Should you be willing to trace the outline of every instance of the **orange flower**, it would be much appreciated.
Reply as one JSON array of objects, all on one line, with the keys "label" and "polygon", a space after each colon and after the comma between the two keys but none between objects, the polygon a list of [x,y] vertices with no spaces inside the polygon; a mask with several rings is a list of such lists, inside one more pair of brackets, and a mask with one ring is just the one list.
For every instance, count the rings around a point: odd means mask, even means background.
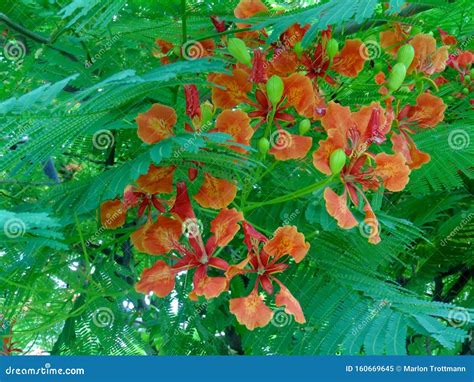
[{"label": "orange flower", "polygon": [[195,285],[192,293],[193,293],[197,296],[203,296],[207,299],[214,298],[218,296],[228,288],[228,282],[226,277],[210,277],[205,274]]},{"label": "orange flower", "polygon": [[386,51],[395,57],[397,54],[398,50],[407,40],[409,36],[407,32],[403,30],[400,24],[395,24],[394,29],[390,29],[385,31],[380,32],[380,46]]},{"label": "orange flower", "polygon": [[171,250],[174,249],[177,242],[182,233],[182,224],[179,220],[160,215],[155,223],[151,224],[146,231],[144,239],[142,241],[142,245],[146,253],[154,255],[162,255],[167,253]]},{"label": "orange flower", "polygon": [[428,163],[431,158],[429,154],[423,152],[418,149],[410,136],[402,130],[400,134],[393,133],[391,139],[393,152],[400,153],[405,157],[406,162],[410,169],[418,169],[424,164]]},{"label": "orange flower", "polygon": [[408,123],[414,123],[421,128],[430,128],[434,127],[444,119],[444,113],[446,106],[441,98],[435,96],[429,93],[423,93],[417,97],[415,106],[410,106],[407,115]]},{"label": "orange flower", "polygon": [[310,118],[313,117],[314,109],[316,100],[312,83],[309,78],[302,74],[295,73],[283,79],[284,85],[284,97],[286,97],[288,106],[293,106],[298,113],[299,114]]},{"label": "orange flower", "polygon": [[126,220],[126,214],[127,210],[125,206],[120,199],[116,199],[112,200],[109,200],[103,203],[100,208],[100,217],[102,226],[108,229],[115,229],[122,226]]},{"label": "orange flower", "polygon": [[288,47],[293,48],[297,42],[300,42],[311,25],[307,24],[302,27],[300,24],[297,23],[292,25],[280,36],[280,40],[287,49]]},{"label": "orange flower", "polygon": [[280,258],[286,255],[293,257],[297,263],[303,260],[307,253],[310,247],[309,243],[305,242],[305,238],[303,234],[297,232],[296,226],[285,226],[277,229],[272,239],[265,243],[263,249],[267,254],[276,258]]},{"label": "orange flower", "polygon": [[364,207],[364,211],[366,212],[364,219],[364,229],[363,231],[368,238],[369,243],[374,244],[378,244],[381,240],[379,233],[379,223],[370,205],[367,203]]},{"label": "orange flower", "polygon": [[385,153],[380,153],[375,156],[376,167],[375,170],[375,175],[382,178],[385,188],[393,192],[398,192],[403,190],[407,184],[409,180],[410,168],[405,163],[405,159],[402,154],[398,153],[394,155],[389,155]]},{"label": "orange flower", "polygon": [[160,259],[151,267],[144,270],[141,276],[141,280],[135,285],[135,289],[138,293],[142,293],[146,294],[151,292],[155,293],[159,297],[165,297],[174,289],[175,281],[175,273],[170,266]]},{"label": "orange flower", "polygon": [[171,193],[173,189],[173,177],[176,166],[156,166],[151,164],[146,174],[140,176],[136,181],[141,190],[145,192],[150,194],[165,193]]},{"label": "orange flower", "polygon": [[304,324],[306,321],[303,312],[300,305],[298,301],[284,285],[280,282],[277,283],[280,285],[280,291],[276,294],[275,299],[275,306],[285,306],[285,312],[294,316],[297,323]]},{"label": "orange flower", "polygon": [[151,219],[150,218],[147,222],[131,234],[130,238],[132,243],[137,250],[141,252],[146,252],[146,249],[144,245],[144,241],[146,236],[147,231],[153,223]]},{"label": "orange flower", "polygon": [[415,51],[415,55],[413,61],[408,70],[409,73],[415,70],[430,75],[434,73],[444,71],[448,58],[448,49],[445,45],[437,49],[436,46],[436,40],[432,36],[425,34],[419,34],[414,36],[410,43],[413,47]]},{"label": "orange flower", "polygon": [[375,75],[375,80],[376,84],[380,85],[384,83],[386,78],[384,72],[380,72]]},{"label": "orange flower", "polygon": [[312,144],[312,137],[302,136],[287,133],[286,131],[282,130],[277,133],[278,137],[269,152],[270,154],[274,155],[277,160],[282,160],[301,159],[305,157],[311,148]]},{"label": "orange flower", "polygon": [[239,68],[235,68],[232,73],[232,75],[221,73],[213,73],[208,76],[208,81],[215,84],[212,89],[212,101],[215,106],[224,109],[229,109],[234,107],[243,102],[248,101],[247,93],[252,90],[252,83],[249,78],[250,76],[248,72]]},{"label": "orange flower", "polygon": [[[279,285],[280,291],[276,296],[276,306],[286,305],[286,312],[294,315],[297,322],[305,323],[304,315],[298,302],[284,285],[277,279],[275,275],[284,271],[287,267],[288,256],[293,257],[297,263],[304,258],[310,247],[309,243],[305,243],[305,239],[303,235],[297,232],[296,227],[283,226],[275,230],[274,237],[270,241],[247,222],[243,222],[244,241],[247,246],[248,252],[247,259],[227,269],[226,275],[229,280],[238,275],[257,274],[253,289],[247,297],[235,298],[230,300],[230,309],[239,322],[251,330],[255,328],[267,325],[272,316],[272,312],[264,303],[258,292],[259,286],[270,295],[274,294],[273,282]],[[260,243],[264,243],[263,248]]]},{"label": "orange flower", "polygon": [[156,143],[173,135],[173,128],[177,121],[177,116],[173,108],[159,104],[155,104],[145,113],[139,114],[136,119],[138,126],[138,130],[137,132],[139,137],[143,142],[151,144]]},{"label": "orange flower", "polygon": [[248,297],[236,298],[230,300],[230,312],[235,315],[239,323],[246,326],[248,330],[253,330],[258,327],[264,327],[270,322],[273,316],[273,311],[265,305],[261,296],[256,292],[252,292]]},{"label": "orange flower", "polygon": [[348,39],[345,44],[341,51],[335,56],[333,60],[333,64],[331,68],[338,73],[347,77],[357,77],[358,73],[363,69],[365,63],[365,59],[361,53],[361,50],[364,49],[363,42],[359,39],[353,39],[355,40]]},{"label": "orange flower", "polygon": [[268,8],[259,0],[240,0],[239,4],[238,4],[234,10],[235,17],[242,19],[249,18],[259,13],[263,13],[268,12]]},{"label": "orange flower", "polygon": [[326,208],[329,214],[337,220],[339,227],[346,229],[350,229],[358,225],[357,221],[352,214],[347,205],[347,196],[346,191],[340,196],[335,193],[332,189],[328,187],[324,191],[324,197],[326,204]]},{"label": "orange flower", "polygon": [[223,208],[211,223],[211,232],[215,234],[216,240],[216,245],[222,247],[227,245],[234,237],[240,228],[237,223],[243,221],[243,215],[235,209],[229,209]]},{"label": "orange flower", "polygon": [[219,209],[227,207],[235,198],[237,191],[237,187],[232,183],[224,179],[216,178],[206,172],[204,175],[204,181],[197,194],[194,195],[194,198],[202,207],[207,208]]},{"label": "orange flower", "polygon": [[[250,118],[246,113],[240,110],[224,110],[216,119],[216,124],[214,129],[210,130],[212,132],[219,132],[226,133],[232,136],[234,141],[242,145],[250,146],[250,140],[254,132],[254,131],[250,125]],[[234,150],[243,153],[248,152],[245,149],[237,146],[230,146]]]},{"label": "orange flower", "polygon": [[295,72],[299,64],[297,55],[293,50],[289,50],[285,48],[276,48],[267,70],[267,76],[270,77],[275,74],[281,76],[287,76]]}]

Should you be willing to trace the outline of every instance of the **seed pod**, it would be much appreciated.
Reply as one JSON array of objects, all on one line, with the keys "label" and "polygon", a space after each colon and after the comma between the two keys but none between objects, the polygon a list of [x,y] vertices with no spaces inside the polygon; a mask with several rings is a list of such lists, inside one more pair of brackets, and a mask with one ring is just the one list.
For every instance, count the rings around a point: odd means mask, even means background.
[{"label": "seed pod", "polygon": [[399,63],[403,63],[407,69],[408,68],[409,68],[413,60],[415,52],[413,46],[409,44],[408,44],[401,46],[397,53],[397,62]]},{"label": "seed pod", "polygon": [[302,45],[300,41],[298,41],[294,46],[294,50],[297,55],[298,59],[299,57],[300,59],[303,52],[303,50]]},{"label": "seed pod", "polygon": [[273,75],[267,82],[266,87],[268,99],[273,106],[276,106],[281,99],[283,94],[284,89],[284,85],[282,79],[277,75]]},{"label": "seed pod", "polygon": [[306,134],[310,129],[311,125],[309,119],[303,119],[299,124],[299,134],[302,135]]},{"label": "seed pod", "polygon": [[332,174],[339,174],[346,162],[347,157],[343,149],[337,149],[331,153],[330,157],[329,164]]},{"label": "seed pod", "polygon": [[263,154],[265,154],[269,151],[270,145],[270,143],[268,139],[264,137],[263,137],[261,138],[260,138],[257,144],[259,152]]},{"label": "seed pod", "polygon": [[331,59],[338,53],[339,49],[337,40],[333,39],[330,39],[327,43],[326,47],[326,51],[329,58]]},{"label": "seed pod", "polygon": [[406,66],[402,63],[398,63],[393,66],[387,85],[388,89],[393,92],[400,88],[406,76]]},{"label": "seed pod", "polygon": [[250,65],[251,61],[251,57],[249,52],[243,40],[242,40],[238,38],[229,38],[228,41],[228,50],[229,52],[237,61],[246,65]]}]

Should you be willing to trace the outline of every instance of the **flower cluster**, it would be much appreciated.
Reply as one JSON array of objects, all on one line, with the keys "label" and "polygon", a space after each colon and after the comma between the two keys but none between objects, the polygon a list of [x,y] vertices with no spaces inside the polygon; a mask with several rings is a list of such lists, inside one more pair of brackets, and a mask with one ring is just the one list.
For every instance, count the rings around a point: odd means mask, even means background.
[{"label": "flower cluster", "polygon": [[[418,131],[435,128],[444,118],[445,102],[433,93],[446,82],[441,73],[448,68],[458,71],[462,81],[466,81],[474,59],[473,53],[456,48],[456,39],[439,28],[440,43],[430,34],[417,33],[408,26],[396,23],[380,33],[379,42],[390,58],[376,62],[374,80],[379,86],[380,99],[367,105],[343,105],[323,88],[340,86],[344,79],[357,77],[373,58],[365,54],[366,44],[360,39],[347,39],[340,50],[330,25],[321,32],[314,44],[303,49],[301,41],[309,29],[308,25],[292,25],[272,44],[264,45],[266,30],[248,30],[245,22],[236,22],[236,28],[245,28],[229,36],[229,24],[214,16],[210,20],[218,32],[215,39],[201,41],[201,56],[220,56],[228,61],[228,72],[208,73],[207,79],[211,86],[210,100],[202,101],[196,84],[185,85],[186,121],[181,124],[173,107],[157,103],[136,118],[138,136],[145,144],[153,145],[176,135],[177,128],[192,133],[201,132],[205,126],[211,126],[207,131],[227,134],[231,140],[226,144],[231,150],[265,162],[268,153],[276,161],[299,160],[310,157],[315,168],[329,179],[323,194],[326,210],[344,230],[365,223],[373,227],[367,240],[374,245],[381,241],[378,220],[366,194],[378,191],[401,192],[409,181],[410,173],[430,161],[430,155],[418,149],[413,138]],[[116,228],[125,224],[127,211],[136,207],[138,218],[148,211],[147,221],[132,234],[132,242],[140,252],[161,257],[153,266],[144,270],[136,287],[137,291],[164,297],[174,289],[176,274],[193,270],[193,288],[189,295],[191,299],[216,297],[227,291],[233,277],[243,277],[252,288],[247,296],[230,298],[230,310],[239,322],[251,330],[268,324],[274,314],[264,301],[274,295],[274,305],[281,306],[301,324],[306,320],[298,301],[277,277],[292,263],[300,263],[311,248],[296,226],[279,227],[270,239],[255,229],[236,208],[227,208],[237,196],[240,185],[233,180],[220,178],[202,163],[193,161],[187,179],[175,178],[176,163],[163,166],[151,164],[147,172],[126,189],[122,198],[104,202],[101,207],[101,222],[107,228]],[[233,13],[240,21],[269,11],[261,0],[241,0]],[[247,255],[235,265],[220,257],[221,249],[236,242],[241,227]],[[165,64],[178,60],[184,53],[170,42],[157,40],[158,50],[153,53]],[[201,208],[217,210],[207,236],[192,204],[192,198]],[[203,182],[190,199],[188,187],[202,170]],[[407,104],[399,94],[417,91],[415,104]],[[364,217],[359,219],[356,210],[363,211]]]}]

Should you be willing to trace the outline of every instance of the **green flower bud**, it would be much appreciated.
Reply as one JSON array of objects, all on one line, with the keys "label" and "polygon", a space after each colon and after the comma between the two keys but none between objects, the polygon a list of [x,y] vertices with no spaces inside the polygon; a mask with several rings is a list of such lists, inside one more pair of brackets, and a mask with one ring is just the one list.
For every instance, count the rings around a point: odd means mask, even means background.
[{"label": "green flower bud", "polygon": [[447,99],[448,102],[450,103],[454,101],[454,97],[452,96],[448,96]]},{"label": "green flower bud", "polygon": [[311,124],[309,119],[303,119],[299,124],[299,133],[300,135],[304,135],[310,130]]},{"label": "green flower bud", "polygon": [[284,88],[284,84],[281,78],[277,75],[273,75],[267,82],[266,87],[268,99],[273,106],[276,106],[281,99],[283,94]]},{"label": "green flower bud", "polygon": [[299,57],[300,59],[303,52],[303,50],[302,45],[300,41],[298,41],[294,46],[294,50],[297,55],[298,59]]},{"label": "green flower bud", "polygon": [[259,139],[257,143],[258,149],[260,153],[265,154],[269,151],[270,145],[270,143],[268,139],[264,137],[263,137]]},{"label": "green flower bud", "polygon": [[374,71],[377,73],[383,70],[383,65],[380,61],[376,61],[378,62],[375,62],[374,67]]},{"label": "green flower bud", "polygon": [[462,91],[463,94],[468,95],[469,93],[469,89],[467,88],[463,88]]},{"label": "green flower bud", "polygon": [[471,78],[474,77],[474,68],[470,70],[470,74]]},{"label": "green flower bud", "polygon": [[413,46],[409,44],[408,44],[401,46],[397,53],[397,62],[399,63],[403,63],[407,69],[408,68],[409,68],[413,60],[415,52]]},{"label": "green flower bud", "polygon": [[471,77],[470,75],[466,75],[464,76],[464,80],[466,83],[470,83],[471,81]]},{"label": "green flower bud", "polygon": [[346,162],[347,157],[343,149],[336,149],[336,150],[332,152],[330,156],[329,163],[332,174],[339,174]]},{"label": "green flower bud", "polygon": [[409,87],[407,86],[402,86],[399,90],[400,92],[405,93],[410,93],[411,91]]},{"label": "green flower bud", "polygon": [[229,38],[228,41],[228,50],[229,52],[237,61],[246,65],[250,65],[251,61],[251,57],[249,52],[243,40],[242,40],[238,38]]},{"label": "green flower bud", "polygon": [[333,39],[330,39],[327,43],[326,47],[326,51],[329,58],[331,59],[338,53],[339,49],[337,40]]},{"label": "green flower bud", "polygon": [[393,66],[393,67],[391,72],[389,78],[387,85],[388,89],[393,92],[400,88],[406,76],[406,66],[402,63],[398,63]]},{"label": "green flower bud", "polygon": [[212,118],[215,112],[215,109],[213,104],[208,101],[206,101],[200,105],[202,118],[201,119],[201,124],[204,125],[209,122]]}]

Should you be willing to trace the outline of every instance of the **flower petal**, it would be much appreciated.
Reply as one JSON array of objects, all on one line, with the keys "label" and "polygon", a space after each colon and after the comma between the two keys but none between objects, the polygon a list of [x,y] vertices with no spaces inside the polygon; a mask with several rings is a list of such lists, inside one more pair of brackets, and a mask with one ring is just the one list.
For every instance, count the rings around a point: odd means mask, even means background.
[{"label": "flower petal", "polygon": [[256,14],[268,12],[268,9],[264,3],[260,0],[240,0],[240,1],[234,10],[235,17],[242,19],[249,18]]},{"label": "flower petal", "polygon": [[380,153],[375,156],[376,167],[375,172],[376,175],[382,178],[384,185],[389,191],[396,192],[403,191],[409,180],[410,168],[406,165],[404,156],[399,153],[392,155],[384,153]]},{"label": "flower petal", "polygon": [[340,196],[335,193],[332,189],[328,187],[324,191],[324,200],[325,198],[327,212],[337,220],[339,227],[347,229],[351,229],[359,224],[352,214],[347,206],[347,199],[346,192]]},{"label": "flower petal", "polygon": [[298,114],[311,118],[313,117],[315,103],[316,101],[313,86],[311,81],[306,75],[295,73],[287,77],[283,78],[284,86],[284,95],[287,100],[287,105],[294,107]]},{"label": "flower petal", "polygon": [[214,177],[207,173],[204,173],[204,181],[198,193],[194,195],[194,198],[202,207],[207,208],[219,209],[227,207],[235,198],[237,191],[237,187],[232,183],[224,179],[221,179]]},{"label": "flower petal", "polygon": [[173,180],[174,172],[176,168],[175,166],[156,166],[151,164],[146,174],[142,175],[138,178],[136,182],[141,190],[145,192],[150,194],[167,193],[171,193],[173,190]]},{"label": "flower petal", "polygon": [[410,169],[418,169],[424,164],[428,163],[431,159],[430,155],[419,150],[411,139],[403,134],[399,134],[393,133],[391,138],[393,151],[397,153],[401,153],[405,158],[406,162]]},{"label": "flower petal", "polygon": [[175,244],[181,235],[182,233],[182,223],[178,220],[161,215],[160,215],[155,223],[150,226],[146,232],[142,243],[146,253],[154,255],[160,255],[168,253],[171,250],[175,248]]},{"label": "flower petal", "polygon": [[155,104],[145,113],[139,114],[136,119],[138,125],[138,129],[137,133],[139,137],[143,142],[151,144],[156,143],[173,135],[173,128],[177,121],[177,116],[175,111],[173,108],[160,104]]},{"label": "flower petal", "polygon": [[444,113],[446,106],[442,99],[429,93],[423,93],[417,97],[416,101],[416,105],[409,108],[408,115],[408,120],[411,122],[417,123],[418,127],[425,128],[435,127],[439,123],[444,120]]},{"label": "flower petal", "polygon": [[159,259],[152,267],[144,269],[144,270],[141,276],[141,280],[135,285],[135,289],[137,292],[146,294],[153,291],[158,297],[165,297],[174,289],[175,283],[175,275],[171,267],[163,261]]},{"label": "flower petal", "polygon": [[365,63],[365,59],[360,50],[364,49],[363,42],[359,39],[348,39],[345,44],[341,51],[334,57],[333,62],[331,69],[344,76],[349,77],[357,77],[358,73],[363,69]]},{"label": "flower petal", "polygon": [[[250,118],[246,113],[240,110],[224,110],[216,119],[215,128],[209,131],[214,132],[219,132],[226,133],[232,136],[234,141],[243,145],[250,146],[250,139],[252,138],[254,131],[250,124]],[[243,153],[248,152],[245,149],[237,146],[230,146],[234,150]]]},{"label": "flower petal", "polygon": [[126,219],[126,213],[127,211],[125,206],[120,199],[116,199],[112,200],[109,200],[103,203],[100,208],[100,217],[102,226],[108,229],[113,229],[117,228],[121,226],[125,223]]},{"label": "flower petal", "polygon": [[281,282],[277,281],[280,286],[280,291],[276,294],[275,299],[275,306],[285,306],[285,312],[294,316],[297,323],[304,324],[306,321],[302,309],[298,301],[291,293]]},{"label": "flower petal", "polygon": [[193,291],[196,296],[203,296],[207,299],[214,298],[218,296],[228,288],[228,281],[226,277],[210,277],[206,275],[202,277],[194,287]]},{"label": "flower petal", "polygon": [[216,237],[216,245],[222,247],[227,245],[234,237],[240,228],[240,227],[237,223],[243,221],[243,214],[235,209],[229,209],[223,208],[218,214],[211,222],[211,226],[210,230]]},{"label": "flower petal", "polygon": [[236,298],[230,300],[230,312],[235,315],[239,323],[246,326],[249,330],[253,330],[258,327],[264,327],[270,322],[273,316],[273,311],[268,307],[265,304],[262,297],[255,291],[250,294],[248,297]]},{"label": "flower petal", "polygon": [[274,233],[273,238],[265,243],[263,250],[268,254],[277,258],[287,255],[291,256],[298,263],[304,259],[310,247],[310,243],[306,242],[303,234],[298,232],[296,226],[285,226],[283,227],[279,227]]},{"label": "flower petal", "polygon": [[272,147],[269,152],[270,154],[274,155],[277,160],[283,160],[281,161],[296,159],[301,159],[305,157],[311,148],[312,144],[312,138],[310,137],[290,134],[285,131],[279,133],[279,137],[276,139],[276,143],[272,145]]},{"label": "flower petal", "polygon": [[252,83],[250,80],[250,75],[247,71],[237,68],[233,70],[232,75],[221,73],[216,73],[208,75],[208,81],[218,85],[212,87],[212,103],[217,107],[224,109],[230,109],[247,100],[248,100],[247,94],[252,90]]}]

